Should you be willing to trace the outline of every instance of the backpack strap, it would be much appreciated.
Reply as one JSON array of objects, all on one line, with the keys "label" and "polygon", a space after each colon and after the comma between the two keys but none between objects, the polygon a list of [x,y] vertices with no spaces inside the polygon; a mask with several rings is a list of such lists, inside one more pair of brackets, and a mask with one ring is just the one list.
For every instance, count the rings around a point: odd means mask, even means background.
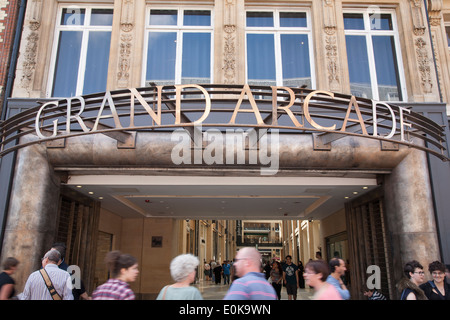
[{"label": "backpack strap", "polygon": [[39,270],[41,275],[43,278],[46,285],[53,300],[62,300],[61,296],[58,293],[54,287],[47,273],[44,268],[43,268]]}]

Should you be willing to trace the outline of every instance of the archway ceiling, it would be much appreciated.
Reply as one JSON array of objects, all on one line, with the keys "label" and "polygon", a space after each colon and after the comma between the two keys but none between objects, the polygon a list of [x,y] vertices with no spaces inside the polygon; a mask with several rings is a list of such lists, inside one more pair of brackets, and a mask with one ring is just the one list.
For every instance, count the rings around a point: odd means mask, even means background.
[{"label": "archway ceiling", "polygon": [[377,187],[376,178],[318,177],[282,177],[272,176],[262,177],[180,176],[105,175],[70,175],[67,186],[101,202],[101,207],[124,218],[152,217],[165,218],[195,219],[322,219],[344,208],[345,202],[360,196]]}]

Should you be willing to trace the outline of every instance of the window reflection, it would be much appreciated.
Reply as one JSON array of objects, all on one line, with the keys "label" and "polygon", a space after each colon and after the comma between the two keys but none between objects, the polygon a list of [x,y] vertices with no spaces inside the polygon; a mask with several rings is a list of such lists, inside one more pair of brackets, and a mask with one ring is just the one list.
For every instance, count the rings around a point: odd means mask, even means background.
[{"label": "window reflection", "polygon": [[198,10],[186,10],[184,13],[184,20],[183,24],[186,26],[210,26],[211,24],[211,16],[210,11]]},{"label": "window reflection", "polygon": [[305,12],[281,12],[280,15],[280,26],[283,27],[299,27],[303,28],[307,27],[306,14]]},{"label": "window reflection", "polygon": [[184,33],[183,38],[182,74],[182,84],[189,83],[210,83],[210,59],[211,37],[210,33]]},{"label": "window reflection", "polygon": [[346,44],[351,93],[366,98],[372,98],[376,100],[389,101],[401,101],[403,97],[397,50],[395,40],[397,33],[394,29],[393,19],[393,15],[389,13],[380,13],[372,14],[366,13],[344,13],[344,24],[346,36]]},{"label": "window reflection", "polygon": [[177,25],[177,10],[151,10],[150,13],[150,25]]},{"label": "window reflection", "polygon": [[87,8],[62,8],[60,23],[57,27],[58,33],[57,39],[58,43],[56,50],[54,59],[55,63],[52,76],[51,96],[56,97],[69,97],[79,95],[105,91],[106,89],[111,35],[111,30],[113,15],[113,9],[107,8]]},{"label": "window reflection", "polygon": [[82,32],[78,31],[61,31],[60,33],[55,70],[55,75],[53,85],[52,96],[61,97],[70,97],[76,95],[78,72],[78,63],[73,63],[80,61],[81,46],[82,36]]},{"label": "window reflection", "polygon": [[348,62],[348,66],[350,81],[350,85],[352,94],[365,98],[372,98],[372,91],[369,65],[366,40],[365,36],[358,36],[346,35],[346,43]]},{"label": "window reflection", "polygon": [[66,8],[62,9],[61,21],[61,25],[84,25],[85,13],[86,9],[76,8]]},{"label": "window reflection", "polygon": [[[247,32],[246,39],[247,61],[247,83],[255,85],[280,85],[297,87],[305,85],[311,89],[314,85],[312,80],[311,67],[310,44],[310,31],[307,18],[307,12],[288,12],[276,10],[272,12],[247,12]],[[256,31],[253,27],[265,27]]]},{"label": "window reflection", "polygon": [[247,16],[246,23],[247,27],[272,27],[274,26],[273,17],[273,13],[271,12],[247,12]]},{"label": "window reflection", "polygon": [[147,37],[148,37],[146,66],[145,75],[145,85],[152,83],[159,85],[194,83],[211,83],[211,77],[212,43],[211,10],[198,10],[178,9],[174,10],[152,9],[150,12],[149,26],[147,28]]},{"label": "window reflection", "polygon": [[247,54],[248,76],[248,83],[256,85],[276,85],[275,64],[274,37],[272,34],[247,34]]}]

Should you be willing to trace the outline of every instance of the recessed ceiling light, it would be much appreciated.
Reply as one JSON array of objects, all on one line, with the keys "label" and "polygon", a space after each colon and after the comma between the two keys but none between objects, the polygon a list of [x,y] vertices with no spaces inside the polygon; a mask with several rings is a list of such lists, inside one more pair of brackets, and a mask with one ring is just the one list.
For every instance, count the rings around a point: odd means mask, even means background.
[{"label": "recessed ceiling light", "polygon": [[78,188],[82,188],[82,186],[80,185],[75,186]]},{"label": "recessed ceiling light", "polygon": [[103,197],[99,197],[99,200],[103,200],[104,198]]},{"label": "recessed ceiling light", "polygon": [[365,187],[361,188],[365,190],[369,188],[366,186]]},{"label": "recessed ceiling light", "polygon": [[348,199],[351,198],[347,196],[343,198]]},{"label": "recessed ceiling light", "polygon": [[92,195],[95,193],[91,191],[87,192]]},{"label": "recessed ceiling light", "polygon": [[355,195],[359,193],[355,191],[352,193],[355,194]]}]

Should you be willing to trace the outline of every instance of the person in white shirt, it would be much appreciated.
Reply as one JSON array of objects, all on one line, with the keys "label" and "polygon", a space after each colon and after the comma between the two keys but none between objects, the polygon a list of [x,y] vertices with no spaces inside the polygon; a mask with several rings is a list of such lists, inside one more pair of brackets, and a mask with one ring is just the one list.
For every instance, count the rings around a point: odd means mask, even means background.
[{"label": "person in white shirt", "polygon": [[[46,253],[42,259],[42,266],[48,275],[54,288],[62,300],[73,300],[72,287],[72,281],[68,272],[58,268],[58,264],[61,259],[59,251],[52,249]],[[53,299],[42,275],[39,269],[30,275],[25,285],[24,290],[19,296],[21,300],[51,300]]]}]

